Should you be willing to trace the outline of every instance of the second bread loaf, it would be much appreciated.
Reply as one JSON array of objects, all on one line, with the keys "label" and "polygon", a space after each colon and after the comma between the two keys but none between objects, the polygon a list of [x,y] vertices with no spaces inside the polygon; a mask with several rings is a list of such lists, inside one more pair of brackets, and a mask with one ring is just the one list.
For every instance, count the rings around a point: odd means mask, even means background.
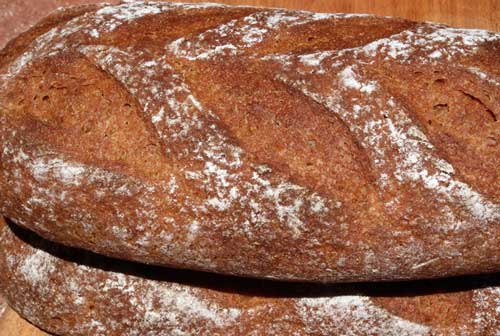
[{"label": "second bread loaf", "polygon": [[0,290],[5,294],[13,308],[37,326],[59,335],[132,335],[149,336],[218,335],[233,336],[248,335],[259,336],[263,335],[328,336],[332,335],[439,336],[461,335],[478,336],[496,336],[500,330],[500,278],[496,276],[415,283],[328,286],[282,283],[234,278],[193,272],[184,272],[128,263],[70,249],[50,243],[14,226],[7,226],[2,220],[0,227]]}]

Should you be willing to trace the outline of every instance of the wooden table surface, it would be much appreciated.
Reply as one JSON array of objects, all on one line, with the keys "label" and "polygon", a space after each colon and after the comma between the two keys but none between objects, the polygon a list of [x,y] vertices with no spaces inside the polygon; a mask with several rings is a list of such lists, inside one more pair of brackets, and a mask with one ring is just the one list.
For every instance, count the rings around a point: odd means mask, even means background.
[{"label": "wooden table surface", "polygon": [[34,326],[30,324],[24,320],[15,312],[11,309],[7,308],[4,313],[0,317],[0,335],[3,336],[48,336],[50,335],[40,330]]},{"label": "wooden table surface", "polygon": [[[359,0],[220,0],[219,2],[230,4],[241,4],[272,7],[279,7],[310,10],[320,12],[338,12],[371,13],[379,15],[398,16],[414,20],[442,22],[456,27],[479,28],[495,31],[500,31],[500,0],[423,0],[419,1],[409,0],[379,0],[375,1]],[[60,6],[82,3],[101,2],[100,0],[0,0],[0,48],[4,46],[6,42],[24,30],[51,11]],[[0,336],[43,336],[47,334],[39,330],[23,320],[10,308],[4,309],[0,297]],[[178,2],[208,2],[201,0],[187,0]],[[106,0],[105,2],[119,2],[119,0]]]}]

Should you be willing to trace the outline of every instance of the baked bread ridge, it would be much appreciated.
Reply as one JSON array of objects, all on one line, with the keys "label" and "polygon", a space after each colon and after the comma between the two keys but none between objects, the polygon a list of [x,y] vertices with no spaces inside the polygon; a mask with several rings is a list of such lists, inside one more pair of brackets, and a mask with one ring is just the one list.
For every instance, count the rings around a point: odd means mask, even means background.
[{"label": "baked bread ridge", "polygon": [[[147,3],[103,7],[64,22],[36,38],[23,53],[1,68],[0,128],[0,212],[48,239],[122,259],[169,266],[256,277],[329,282],[410,279],[500,271],[500,242],[498,178],[498,109],[500,98],[499,34],[485,31],[455,29],[440,25],[362,15],[329,14],[204,4]],[[430,109],[438,114],[431,118],[426,114]]]},{"label": "baked bread ridge", "polygon": [[[445,285],[435,286],[435,291],[414,292],[412,283],[385,284],[385,296],[371,297],[355,292],[369,289],[377,294],[376,286],[337,285],[328,287],[232,278],[209,274],[164,269],[110,259],[48,242],[26,231],[2,221],[0,229],[0,281],[0,288],[14,309],[34,324],[45,330],[60,335],[309,335],[333,335],[347,332],[351,335],[496,335],[500,327],[500,291],[497,277],[478,279],[471,276],[469,283],[454,293],[449,287],[457,289],[453,279],[440,280]],[[427,284],[419,288],[429,288]]]}]

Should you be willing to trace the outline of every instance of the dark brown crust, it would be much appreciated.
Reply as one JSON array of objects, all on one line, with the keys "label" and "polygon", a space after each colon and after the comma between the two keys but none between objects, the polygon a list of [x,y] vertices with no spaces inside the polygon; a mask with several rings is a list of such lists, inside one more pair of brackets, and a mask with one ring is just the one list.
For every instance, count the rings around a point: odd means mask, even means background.
[{"label": "dark brown crust", "polygon": [[43,329],[59,335],[122,335],[129,334],[162,336],[167,335],[306,335],[327,336],[349,331],[350,335],[438,336],[461,335],[494,336],[499,328],[500,291],[498,275],[402,283],[360,285],[331,285],[295,284],[236,278],[152,267],[115,260],[51,243],[13,225],[7,226],[1,219],[0,228],[0,290],[5,294],[13,308],[30,321]]},{"label": "dark brown crust", "polygon": [[[310,13],[238,7],[183,5],[147,3],[108,7],[67,21],[62,18],[54,34],[39,36],[20,57],[16,48],[12,53],[19,57],[3,65],[0,98],[1,212],[49,239],[123,259],[170,266],[258,277],[325,282],[429,278],[500,270],[500,219],[498,185],[499,166],[498,121],[498,34],[481,31],[461,31],[435,25],[372,16],[316,15]],[[429,124],[429,107],[439,109],[447,104],[453,107]],[[463,108],[475,111],[464,115]]]}]

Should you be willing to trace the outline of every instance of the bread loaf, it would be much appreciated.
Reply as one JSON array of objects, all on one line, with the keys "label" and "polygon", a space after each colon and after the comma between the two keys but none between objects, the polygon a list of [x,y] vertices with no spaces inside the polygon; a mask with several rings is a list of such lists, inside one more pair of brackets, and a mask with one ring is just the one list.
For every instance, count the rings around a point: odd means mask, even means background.
[{"label": "bread loaf", "polygon": [[169,335],[341,335],[470,335],[493,336],[500,331],[500,289],[498,276],[393,284],[317,286],[232,278],[201,273],[171,270],[128,263],[74,250],[47,242],[26,231],[3,223],[0,230],[0,286],[12,307],[34,324],[50,332],[60,335],[152,335],[156,336]]},{"label": "bread loaf", "polygon": [[500,270],[499,114],[500,110],[500,33],[452,28],[441,25],[365,15],[326,14],[210,4],[134,3],[111,6],[90,6],[56,13],[12,42],[3,50],[0,62],[0,212],[48,239],[114,257],[159,265],[257,277],[328,282],[427,278]]}]

